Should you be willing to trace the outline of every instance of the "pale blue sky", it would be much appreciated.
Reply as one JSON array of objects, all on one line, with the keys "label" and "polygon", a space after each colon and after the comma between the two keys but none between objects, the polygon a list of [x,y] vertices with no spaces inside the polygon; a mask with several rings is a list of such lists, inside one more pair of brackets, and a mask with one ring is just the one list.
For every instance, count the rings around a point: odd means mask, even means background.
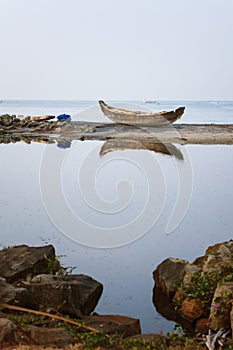
[{"label": "pale blue sky", "polygon": [[117,0],[0,0],[0,99],[140,99],[144,98],[163,99],[194,99],[233,100],[233,0]]}]

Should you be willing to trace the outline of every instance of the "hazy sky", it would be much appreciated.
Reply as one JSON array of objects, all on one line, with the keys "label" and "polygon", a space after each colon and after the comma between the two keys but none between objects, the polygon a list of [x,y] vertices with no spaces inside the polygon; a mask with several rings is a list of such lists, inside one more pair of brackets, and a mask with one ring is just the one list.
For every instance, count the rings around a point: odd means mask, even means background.
[{"label": "hazy sky", "polygon": [[0,99],[140,99],[144,98],[163,99],[212,99],[233,100],[233,0],[70,0],[0,0]]}]

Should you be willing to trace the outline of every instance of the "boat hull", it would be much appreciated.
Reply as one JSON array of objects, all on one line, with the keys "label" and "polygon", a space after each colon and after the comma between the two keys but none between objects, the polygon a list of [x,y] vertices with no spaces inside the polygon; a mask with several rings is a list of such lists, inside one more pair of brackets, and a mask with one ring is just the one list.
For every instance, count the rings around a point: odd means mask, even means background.
[{"label": "boat hull", "polygon": [[103,101],[99,101],[100,107],[105,116],[115,123],[119,123],[133,125],[145,125],[150,126],[165,125],[170,124],[174,122],[180,118],[184,114],[185,107],[180,107],[172,111],[164,112],[151,113],[147,113],[139,111],[131,111],[129,110],[116,108],[108,105]]}]

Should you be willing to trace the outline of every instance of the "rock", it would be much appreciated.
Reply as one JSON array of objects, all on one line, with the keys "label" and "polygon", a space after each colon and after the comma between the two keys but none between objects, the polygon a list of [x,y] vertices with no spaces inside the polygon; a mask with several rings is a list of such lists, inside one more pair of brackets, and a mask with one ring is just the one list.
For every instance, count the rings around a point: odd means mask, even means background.
[{"label": "rock", "polygon": [[233,299],[231,302],[231,306],[230,319],[231,328],[232,340],[233,338]]},{"label": "rock", "polygon": [[4,114],[5,115],[1,115],[0,120],[0,125],[7,127],[8,126],[12,125],[13,121],[15,117],[15,115]]},{"label": "rock", "polygon": [[38,309],[42,307],[45,308],[52,308],[62,313],[69,314],[78,317],[85,315],[90,315],[96,306],[103,291],[103,285],[97,281],[88,276],[82,275],[71,275],[59,276],[42,274],[34,277],[31,282],[24,285],[30,295],[29,302],[31,308]]},{"label": "rock", "polygon": [[181,311],[183,316],[190,320],[196,320],[201,317],[205,313],[201,303],[202,302],[197,299],[195,299],[187,298],[182,301],[182,307]]},{"label": "rock", "polygon": [[11,321],[6,318],[0,318],[0,343],[4,342],[2,341],[10,342],[14,340],[14,332],[16,327],[15,326]]},{"label": "rock", "polygon": [[110,334],[115,334],[120,335],[123,337],[128,337],[136,335],[141,333],[140,323],[139,319],[118,315],[94,315],[92,316],[86,316],[82,318],[85,321],[85,325],[86,324],[99,330],[103,330],[105,333]]},{"label": "rock", "polygon": [[156,311],[168,320],[171,320],[181,325],[186,329],[193,331],[192,323],[193,322],[185,318],[179,313],[175,310],[174,305],[169,297],[161,291],[161,289],[155,286],[153,289],[153,303],[156,309]]},{"label": "rock", "polygon": [[13,283],[20,279],[24,278],[30,274],[35,275],[41,273],[54,273],[59,270],[60,266],[55,259],[55,251],[54,246],[50,245],[42,247],[29,247],[26,245],[22,245],[8,248],[6,248],[0,251],[0,276],[6,278],[7,282]]},{"label": "rock", "polygon": [[231,304],[230,302],[233,297],[233,282],[226,282],[226,283],[217,287],[215,291],[211,306],[209,320],[209,327],[213,330],[217,330],[221,329],[225,330],[229,330],[231,326],[230,321]]},{"label": "rock", "polygon": [[164,293],[171,297],[172,297],[177,290],[179,286],[182,282],[184,276],[185,268],[188,262],[185,260],[170,258],[168,258],[158,265],[156,269],[153,273],[153,276],[157,287],[161,288]]},{"label": "rock", "polygon": [[195,331],[197,332],[201,332],[202,334],[206,334],[208,331],[209,326],[208,328],[209,319],[207,318],[202,318],[198,320],[197,321],[195,325]]},{"label": "rock", "polygon": [[[233,250],[233,240],[228,240],[230,241],[222,242],[218,243],[208,247],[205,252],[205,256],[211,255],[215,255],[220,253],[218,252],[223,252],[225,249],[226,248],[231,251]],[[225,255],[225,254],[226,253],[222,254]]]},{"label": "rock", "polygon": [[28,302],[28,293],[26,289],[24,288],[16,288],[10,284],[8,284],[4,278],[0,278],[0,304],[6,303],[17,304],[26,307]]},{"label": "rock", "polygon": [[34,129],[29,131],[57,130],[57,127],[63,126],[67,123],[57,120],[59,121],[50,121],[50,120],[55,118],[55,116],[38,116],[34,117],[28,116],[21,116],[16,117],[16,115],[3,114],[5,115],[0,115],[0,130],[2,131],[11,132],[12,130],[16,130],[28,128],[32,129]]},{"label": "rock", "polygon": [[141,339],[147,341],[164,342],[165,342],[165,338],[162,334],[154,333],[148,333],[144,334],[136,334],[138,335],[128,337],[127,339]]},{"label": "rock", "polygon": [[201,268],[194,264],[187,263],[184,270],[183,284],[184,286],[188,286],[191,281],[193,275],[201,270]]},{"label": "rock", "polygon": [[[114,345],[110,347],[108,346],[99,346],[96,348],[94,349],[97,350],[110,350],[108,349],[115,350],[123,350],[122,346],[120,345]],[[84,348],[83,348],[80,350],[84,350]],[[76,350],[75,348],[74,350]]]},{"label": "rock", "polygon": [[70,333],[63,327],[55,328],[50,328],[38,327],[30,325],[26,327],[26,331],[30,337],[37,345],[46,346],[51,346],[64,347],[74,342],[74,340]]},{"label": "rock", "polygon": [[215,270],[220,270],[223,265],[228,266],[226,265],[230,266],[233,262],[233,241],[229,241],[229,242],[220,243],[210,247],[206,250],[205,257],[202,268],[203,273],[204,272],[209,273]]},{"label": "rock", "polygon": [[[232,283],[233,263],[233,240],[216,244],[207,248],[205,255],[194,260],[192,264],[182,260],[169,258],[165,260],[158,266],[154,272],[154,279],[157,287],[161,288],[162,292],[168,296],[168,301],[161,297],[155,297],[156,287],[153,291],[153,301],[157,311],[164,315],[165,310],[169,318],[187,328],[183,323],[183,319],[185,318],[192,323],[202,317],[202,319],[209,317],[209,326],[214,330],[222,328],[226,330],[230,328],[230,303],[233,299]],[[205,324],[206,320],[196,322],[196,328],[206,328]],[[221,286],[216,288],[217,284],[224,284],[226,280],[225,287]],[[176,316],[180,314],[184,317],[180,319]],[[204,308],[200,302],[203,297]],[[210,304],[213,297],[212,307]],[[222,314],[220,320],[220,309]],[[209,316],[210,310],[211,306],[211,313]],[[173,308],[176,304],[176,309]]]}]

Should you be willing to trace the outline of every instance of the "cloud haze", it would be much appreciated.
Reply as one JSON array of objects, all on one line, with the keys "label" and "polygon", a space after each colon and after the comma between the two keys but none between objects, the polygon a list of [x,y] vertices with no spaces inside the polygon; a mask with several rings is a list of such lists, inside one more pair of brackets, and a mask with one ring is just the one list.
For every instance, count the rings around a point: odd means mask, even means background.
[{"label": "cloud haze", "polygon": [[233,32],[233,0],[199,0],[195,1],[183,0],[172,1],[168,0],[120,0],[116,1],[108,0],[0,0],[0,79],[0,99],[140,99],[144,98],[163,99],[218,99],[233,100],[233,48],[232,44]]}]

